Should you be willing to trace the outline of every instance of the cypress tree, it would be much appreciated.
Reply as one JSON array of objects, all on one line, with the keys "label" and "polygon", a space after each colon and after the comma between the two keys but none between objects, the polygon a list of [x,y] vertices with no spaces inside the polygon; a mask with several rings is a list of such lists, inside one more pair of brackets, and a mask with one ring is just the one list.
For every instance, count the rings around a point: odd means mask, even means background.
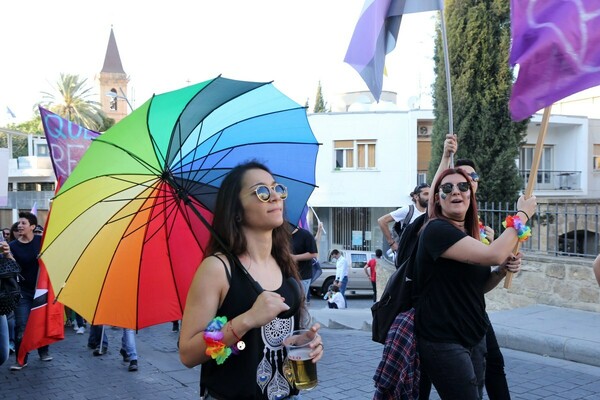
[{"label": "cypress tree", "polygon": [[[511,120],[508,106],[513,78],[513,72],[508,63],[510,47],[510,9],[508,0],[447,0],[445,9],[452,91],[454,132],[458,137],[459,148],[454,158],[469,158],[475,162],[481,181],[477,194],[480,201],[516,201],[519,191],[524,186],[515,161],[519,156],[519,147],[525,136],[528,120],[516,123]],[[433,98],[435,120],[432,135],[432,160],[430,166],[430,174],[435,172],[441,158],[445,136],[449,131],[446,80],[441,29],[438,25],[434,58],[436,79],[434,83]]]},{"label": "cypress tree", "polygon": [[313,111],[315,113],[319,113],[326,112],[326,106],[325,102],[323,98],[322,91],[321,83],[319,80],[318,84],[315,103]]}]

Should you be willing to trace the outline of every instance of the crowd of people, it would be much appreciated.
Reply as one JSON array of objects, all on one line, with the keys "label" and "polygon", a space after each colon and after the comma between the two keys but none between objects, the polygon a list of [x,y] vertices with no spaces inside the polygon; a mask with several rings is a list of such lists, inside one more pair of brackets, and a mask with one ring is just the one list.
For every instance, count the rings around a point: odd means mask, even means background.
[{"label": "crowd of people", "polygon": [[[218,192],[212,227],[216,234],[211,236],[206,255],[192,281],[182,321],[173,321],[173,331],[179,331],[179,352],[182,363],[189,367],[202,365],[200,380],[201,392],[205,399],[251,398],[256,399],[296,399],[299,393],[290,377],[284,342],[298,328],[308,329],[313,339],[309,348],[310,363],[316,363],[324,356],[324,344],[319,334],[320,324],[307,325],[301,316],[309,295],[313,261],[319,256],[316,241],[310,232],[287,222],[284,217],[287,188],[276,181],[267,167],[254,161],[236,167],[225,177]],[[380,218],[378,222],[390,247],[397,252],[398,242],[389,229],[389,223],[404,221],[408,224],[420,217],[427,219],[419,233],[414,280],[418,295],[414,312],[414,338],[420,361],[419,399],[428,399],[433,384],[442,399],[481,399],[485,388],[490,398],[510,399],[503,358],[486,311],[484,294],[495,287],[510,273],[520,272],[522,254],[512,254],[518,241],[526,240],[529,233],[526,223],[536,213],[536,196],[518,198],[516,213],[505,220],[506,228],[500,236],[479,221],[476,194],[480,183],[475,164],[467,159],[457,160],[452,168],[447,168],[448,158],[458,150],[457,136],[447,135],[442,160],[431,185],[421,183],[411,192],[412,210],[405,206]],[[0,362],[5,362],[9,349],[18,352],[35,293],[41,239],[37,217],[30,212],[21,212],[16,224],[3,230],[2,256],[16,260],[22,269],[21,299],[14,313],[0,319]],[[348,282],[348,264],[341,251],[334,249],[330,257],[336,261],[336,278],[325,296],[329,308],[346,308],[345,289]],[[123,329],[120,353],[132,372],[138,369],[135,333],[130,329]],[[108,340],[103,326],[91,325],[88,344],[94,356],[102,356],[108,351]],[[364,271],[372,283],[376,302],[377,266],[384,252],[377,248],[375,258],[364,264]],[[67,310],[66,322],[79,334],[85,333],[86,321],[72,310]],[[36,350],[41,362],[53,361],[47,345]],[[594,269],[600,285],[600,256],[594,261]],[[17,372],[27,366],[27,355],[24,363],[11,366]]]},{"label": "crowd of people", "polygon": [[[21,292],[21,297],[14,311],[7,315],[0,316],[0,364],[6,362],[11,354],[17,356],[29,317],[34,304],[34,299],[39,271],[38,257],[40,253],[43,229],[38,223],[37,216],[31,212],[22,211],[18,214],[19,218],[10,228],[3,228],[3,240],[0,249],[3,257],[15,260],[21,269],[19,285]],[[120,353],[125,361],[130,362],[129,371],[137,371],[137,356],[134,330],[124,329]],[[98,339],[103,331],[103,326],[91,326],[88,345],[93,351],[93,356],[99,356],[106,353],[108,342],[104,333],[104,341]],[[75,311],[65,308],[65,327],[72,327],[76,334],[85,334],[86,321]],[[53,360],[49,350],[49,346],[41,346],[37,351],[40,361],[49,362]],[[16,362],[10,366],[10,371],[19,371],[28,366],[29,354],[25,354],[23,363]]]}]

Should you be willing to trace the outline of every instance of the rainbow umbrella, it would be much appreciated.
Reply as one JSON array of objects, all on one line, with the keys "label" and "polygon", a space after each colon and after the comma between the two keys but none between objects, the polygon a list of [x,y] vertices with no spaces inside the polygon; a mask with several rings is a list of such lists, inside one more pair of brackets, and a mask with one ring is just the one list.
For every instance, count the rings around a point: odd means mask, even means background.
[{"label": "rainbow umbrella", "polygon": [[287,186],[290,194],[285,204],[286,218],[297,222],[315,185],[315,166],[318,144],[309,126],[305,109],[281,93],[270,83],[246,82],[217,78],[153,97],[93,142],[53,200],[41,254],[59,301],[73,309],[94,325],[104,324],[137,329],[181,318],[191,280],[202,259],[210,234],[209,227],[219,185],[229,170],[242,162],[253,159],[263,162],[271,169],[277,181]]}]

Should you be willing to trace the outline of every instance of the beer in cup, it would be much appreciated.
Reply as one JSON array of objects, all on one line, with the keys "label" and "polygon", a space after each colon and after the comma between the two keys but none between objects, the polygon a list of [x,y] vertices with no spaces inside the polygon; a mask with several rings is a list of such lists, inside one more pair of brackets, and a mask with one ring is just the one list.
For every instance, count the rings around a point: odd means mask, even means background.
[{"label": "beer in cup", "polygon": [[315,332],[308,330],[298,330],[291,333],[293,334],[287,338],[283,342],[287,350],[287,357],[293,373],[293,380],[297,389],[302,390],[309,390],[317,386],[318,382],[317,375],[316,363],[313,363],[312,358],[309,354],[312,350],[310,346],[316,336]]}]

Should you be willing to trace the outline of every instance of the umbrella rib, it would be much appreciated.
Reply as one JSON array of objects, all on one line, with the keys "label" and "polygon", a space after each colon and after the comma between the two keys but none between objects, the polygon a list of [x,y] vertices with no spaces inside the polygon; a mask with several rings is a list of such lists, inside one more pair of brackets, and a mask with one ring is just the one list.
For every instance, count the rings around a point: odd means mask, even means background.
[{"label": "umbrella rib", "polygon": [[[225,148],[218,152],[223,152],[223,156],[213,165],[217,166],[224,159],[234,150],[241,147],[257,145],[266,144],[282,144],[301,145],[318,146],[318,143],[294,142],[254,142],[256,143],[242,144],[236,145],[235,147],[231,147]],[[192,175],[191,172],[196,170],[196,173],[189,177],[188,181],[193,182],[197,182],[201,171],[205,171],[201,168],[204,163],[204,160],[201,165],[196,169],[191,169],[188,171],[188,175]],[[182,168],[185,166],[193,164],[193,160],[189,162],[181,165],[180,168]],[[216,177],[207,183],[211,183],[223,176]],[[206,169],[207,172],[214,171],[216,170],[213,166],[212,168]],[[214,155],[219,153],[209,153],[206,155]],[[222,175],[224,175],[228,172],[227,169],[224,169],[225,173]],[[295,181],[302,182],[297,180]]]},{"label": "umbrella rib", "polygon": [[[238,125],[244,122],[270,115],[302,109],[306,108],[299,106],[270,112],[253,115],[249,117],[235,122],[221,129],[218,134],[218,138],[214,142],[207,154],[207,155],[211,155],[213,150],[226,130],[236,125]],[[193,152],[192,163],[195,158],[197,150],[200,145],[208,140],[213,138],[217,134],[207,137],[204,141],[200,142],[201,133],[199,133],[197,137],[196,146],[194,146]],[[246,94],[261,87],[273,83],[271,82],[267,82],[262,85],[242,93],[237,96],[227,100],[229,102],[236,98]],[[200,121],[197,127],[198,127],[213,113],[211,112],[205,116],[204,120]],[[201,168],[204,164],[207,157],[205,157],[200,166]],[[184,156],[180,151],[180,160],[183,160]],[[222,105],[227,103],[223,103],[218,106],[214,107],[215,110]],[[170,142],[168,151],[170,151],[171,143],[173,142]],[[181,166],[190,164],[188,163],[184,164],[180,164]],[[181,144],[181,135],[179,135],[180,142]],[[187,152],[186,156],[192,154]],[[267,142],[270,143],[279,143],[277,142]],[[256,145],[261,143],[252,143]],[[294,143],[292,142],[283,142],[286,143]],[[200,90],[197,95],[202,92]],[[188,180],[192,181],[195,179],[190,179]],[[181,151],[181,146],[178,150]],[[180,124],[178,124],[180,131]],[[197,179],[197,176],[193,177]],[[298,143],[302,144],[303,142]]]},{"label": "umbrella rib", "polygon": [[[151,206],[146,207],[142,208],[135,212],[128,214],[116,219],[111,219],[107,224],[115,223],[124,219],[126,219],[134,215],[145,211],[150,210],[155,207]],[[135,229],[128,234],[124,235],[123,238],[125,238],[136,232],[141,228],[146,225],[158,216],[151,218],[147,223]],[[162,205],[170,202],[174,202],[176,200],[172,199],[170,201],[168,200],[163,201],[154,203],[155,205],[157,204]],[[147,199],[157,200],[162,196],[155,196],[153,197],[148,197]]]},{"label": "umbrella rib", "polygon": [[[203,171],[202,166],[206,163],[207,157],[202,160],[201,164],[194,174],[190,174],[192,170],[188,171],[188,182],[198,182],[205,176],[206,176],[209,171],[214,171],[214,168],[207,169],[204,173],[200,174],[200,171]],[[220,158],[214,165],[218,165],[222,161],[235,149],[231,148],[223,152],[223,154]],[[204,184],[209,184],[220,178],[228,173],[226,171],[224,174],[214,178]],[[216,145],[216,140],[211,149]],[[213,155],[210,152],[206,155]],[[187,186],[186,190],[190,188]],[[190,164],[185,164],[188,165]]]},{"label": "umbrella rib", "polygon": [[[259,82],[259,85],[249,88],[249,89],[239,93],[234,97],[228,98],[217,105],[215,105],[209,113],[205,115],[203,119],[199,121],[197,125],[190,132],[190,134],[206,120],[215,110],[237,98],[238,98],[266,85],[272,84],[272,81],[268,82]],[[190,99],[186,105],[183,109],[185,110],[193,101],[218,80],[222,77],[220,75],[207,84],[192,97]],[[181,117],[182,113],[181,112],[176,121],[176,125],[181,126]],[[170,141],[167,151],[167,154],[170,154],[171,149],[172,145],[172,141]],[[200,139],[200,133],[197,138]],[[180,136],[180,144],[182,142]],[[179,146],[180,151],[182,146]],[[199,144],[197,141],[197,145]]]},{"label": "umbrella rib", "polygon": [[[212,151],[226,130],[236,125],[255,119],[270,115],[302,109],[305,107],[300,107],[286,108],[286,109],[269,112],[254,115],[250,117],[240,120],[234,122],[224,127],[218,132],[218,137],[215,141],[211,148]],[[202,144],[211,139],[214,138],[217,133],[208,137],[201,142],[200,141],[200,134],[198,135],[198,139],[194,148],[193,151],[196,152],[198,147]],[[181,161],[184,157],[182,153],[180,159]],[[203,124],[204,121],[201,121],[198,125]],[[206,153],[208,155],[212,154],[210,151]],[[294,142],[282,142],[285,143],[296,143]],[[280,143],[278,142],[267,142],[270,143]],[[256,143],[260,144],[260,142],[254,142]],[[299,142],[301,144],[305,142]],[[190,153],[185,154],[189,155]]]},{"label": "umbrella rib", "polygon": [[[130,151],[114,143],[101,140],[101,135],[94,141],[103,143],[114,147],[124,152],[130,156],[133,160],[137,161],[140,165],[144,166],[147,170],[155,175],[160,176],[162,172],[161,170],[154,167],[149,163]],[[150,140],[153,140],[152,135]]]},{"label": "umbrella rib", "polygon": [[[150,223],[146,222],[146,223],[136,228],[132,231],[127,234],[122,235],[120,241],[141,229],[144,228],[148,229]],[[106,281],[108,274],[108,269],[104,277],[103,282],[100,289],[99,298],[101,297]],[[139,328],[138,319],[138,310],[139,308],[136,304],[136,311],[135,326],[136,332]],[[140,280],[140,274],[138,274],[137,289],[137,297],[139,300]],[[154,202],[153,205],[161,204],[165,204],[169,202],[169,198],[159,203]],[[99,305],[98,301],[94,313],[94,320],[97,313]],[[154,218],[158,218],[162,213],[157,213],[150,221],[154,220]],[[135,218],[132,218],[127,227],[130,228]],[[151,196],[155,200],[161,196]],[[132,216],[138,213],[133,213],[128,216]],[[161,192],[166,193],[166,190],[161,190]],[[124,233],[129,230],[125,228]],[[149,207],[144,210],[146,210],[153,208]],[[112,222],[107,222],[109,223],[104,224],[105,226]],[[141,265],[138,264],[138,271]],[[139,262],[141,264],[141,256]],[[174,198],[170,200],[175,201]],[[154,236],[158,231],[153,234]],[[144,241],[147,242],[147,240]]]}]

